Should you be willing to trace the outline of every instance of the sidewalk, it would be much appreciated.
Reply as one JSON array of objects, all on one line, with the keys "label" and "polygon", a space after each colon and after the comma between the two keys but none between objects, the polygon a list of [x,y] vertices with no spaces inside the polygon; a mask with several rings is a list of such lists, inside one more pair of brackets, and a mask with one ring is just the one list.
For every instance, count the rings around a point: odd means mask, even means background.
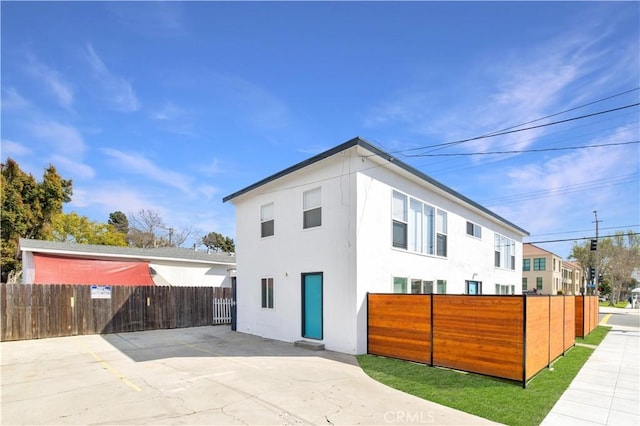
[{"label": "sidewalk", "polygon": [[[590,357],[578,374],[541,424],[545,426],[570,426],[604,425],[619,426],[631,425],[636,426],[640,424],[640,327],[605,324],[614,327]],[[640,315],[639,309],[622,309],[600,307],[600,313],[609,314]],[[603,323],[607,320],[606,316]]]}]

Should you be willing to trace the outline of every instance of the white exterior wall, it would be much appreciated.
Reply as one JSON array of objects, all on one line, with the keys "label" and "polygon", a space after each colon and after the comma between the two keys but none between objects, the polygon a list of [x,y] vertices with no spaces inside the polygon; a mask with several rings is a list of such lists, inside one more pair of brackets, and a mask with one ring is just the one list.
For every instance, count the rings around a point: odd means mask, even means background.
[{"label": "white exterior wall", "polygon": [[[354,155],[358,148],[354,147],[328,159],[296,171],[239,196],[233,200],[236,210],[238,331],[290,342],[301,339],[301,274],[305,272],[323,272],[324,296],[324,343],[327,349],[354,354],[366,353],[366,292],[393,292],[393,276],[410,279],[434,280],[434,292],[437,279],[447,280],[447,294],[464,294],[466,280],[482,281],[482,294],[495,294],[495,284],[514,285],[516,295],[521,293],[522,236],[486,214],[461,205],[453,196],[426,188],[423,181],[409,173],[397,174],[371,161],[367,150],[363,157]],[[444,258],[413,253],[392,247],[392,218],[391,203],[393,188],[448,213],[448,257]],[[302,192],[318,187],[322,187],[322,227],[302,230]],[[494,268],[494,231],[516,242],[515,270]],[[260,206],[274,202],[275,236],[260,238]],[[261,308],[261,278],[274,278],[274,309]],[[471,237],[466,234],[466,220],[482,226],[482,239]]]},{"label": "white exterior wall", "polygon": [[[466,294],[466,280],[482,282],[482,294],[495,294],[495,284],[515,286],[515,294],[521,294],[522,237],[487,215],[479,213],[459,204],[456,199],[447,194],[439,194],[417,183],[416,179],[394,173],[383,167],[376,167],[371,163],[365,161],[357,178],[358,198],[357,282],[358,336],[357,353],[366,353],[366,292],[393,293],[393,277],[408,277],[408,292],[413,278],[434,282],[432,291],[436,292],[437,280],[447,280],[447,294]],[[393,189],[447,212],[447,258],[416,253],[392,247],[392,195]],[[515,240],[515,270],[494,268],[494,232]],[[483,227],[481,238],[469,236],[466,232],[467,220]]]},{"label": "white exterior wall", "polygon": [[[327,349],[348,353],[356,353],[355,304],[355,229],[347,218],[355,214],[353,187],[355,180],[348,172],[352,159],[343,152],[336,160],[307,167],[263,186],[234,200],[236,215],[237,302],[238,306],[237,331],[290,342],[302,339],[301,273],[323,272],[323,342]],[[321,186],[322,226],[303,230],[302,220],[303,192]],[[260,238],[260,206],[274,202],[274,236]],[[274,309],[261,308],[261,278],[274,278]]]},{"label": "white exterior wall", "polygon": [[204,264],[151,260],[149,266],[153,268],[160,277],[173,286],[181,286],[198,287],[202,286],[209,287],[231,287],[231,280],[229,270],[233,265],[218,265]]}]

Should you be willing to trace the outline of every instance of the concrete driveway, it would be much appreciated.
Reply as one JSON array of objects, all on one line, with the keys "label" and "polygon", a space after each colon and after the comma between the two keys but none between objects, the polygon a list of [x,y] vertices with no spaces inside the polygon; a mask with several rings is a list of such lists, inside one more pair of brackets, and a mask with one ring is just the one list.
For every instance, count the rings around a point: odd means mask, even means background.
[{"label": "concrete driveway", "polygon": [[354,357],[327,351],[315,352],[286,343],[233,332],[226,326],[217,326],[104,335],[81,336],[1,343],[1,402],[0,421],[3,425],[18,424],[360,424],[492,424],[487,420],[441,406],[389,388],[369,378],[358,366]]}]

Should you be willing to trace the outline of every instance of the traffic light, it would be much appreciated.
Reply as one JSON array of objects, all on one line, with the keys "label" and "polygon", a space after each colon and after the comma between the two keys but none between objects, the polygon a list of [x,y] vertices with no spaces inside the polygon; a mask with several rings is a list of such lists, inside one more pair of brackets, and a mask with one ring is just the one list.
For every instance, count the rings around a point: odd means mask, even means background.
[{"label": "traffic light", "polygon": [[595,269],[594,267],[590,267],[589,270],[589,276],[590,280],[593,280],[595,277]]},{"label": "traffic light", "polygon": [[601,274],[599,274],[598,281],[599,285],[601,283],[603,283],[603,275]]},{"label": "traffic light", "polygon": [[590,250],[592,251],[596,251],[597,249],[597,239],[591,239],[590,246]]}]

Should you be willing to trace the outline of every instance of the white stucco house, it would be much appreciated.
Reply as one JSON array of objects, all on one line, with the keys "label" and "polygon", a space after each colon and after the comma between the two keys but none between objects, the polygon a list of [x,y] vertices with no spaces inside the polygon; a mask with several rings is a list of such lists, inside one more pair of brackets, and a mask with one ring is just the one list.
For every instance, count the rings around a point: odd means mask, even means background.
[{"label": "white stucco house", "polygon": [[373,292],[472,294],[521,294],[522,239],[528,232],[360,138],[356,138],[290,167],[225,197],[222,201],[234,203],[236,213],[237,299],[237,331],[285,341],[309,340],[323,343],[327,349],[353,354],[366,353],[367,344],[366,293]]},{"label": "white stucco house", "polygon": [[145,249],[139,248],[96,245],[26,239],[20,239],[19,244],[23,262],[22,284],[84,284],[129,285],[198,286],[231,287],[236,265],[235,254],[206,252],[174,247]]}]

